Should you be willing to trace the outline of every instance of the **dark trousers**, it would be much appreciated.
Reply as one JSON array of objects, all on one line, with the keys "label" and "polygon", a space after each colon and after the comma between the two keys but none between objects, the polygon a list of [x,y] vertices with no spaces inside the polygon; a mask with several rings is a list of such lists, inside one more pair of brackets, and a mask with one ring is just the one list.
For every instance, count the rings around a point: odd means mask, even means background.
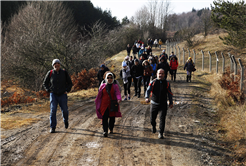
[{"label": "dark trousers", "polygon": [[176,78],[177,69],[175,70],[171,70],[171,76],[174,80],[175,82]]},{"label": "dark trousers", "polygon": [[[109,109],[107,109],[104,114],[103,117],[103,128],[104,132],[108,132],[108,128],[111,130],[109,131],[113,131],[114,126],[115,122],[115,117],[109,117]],[[109,122],[108,120],[109,118]]]},{"label": "dark trousers", "polygon": [[140,94],[141,92],[141,84],[142,78],[137,79],[135,78],[134,77],[134,81],[135,93],[136,93]]},{"label": "dark trousers", "polygon": [[162,133],[163,135],[165,127],[165,123],[167,112],[167,106],[163,106],[159,105],[151,104],[150,114],[150,118],[151,124],[153,127],[156,127],[156,119],[159,112],[160,112],[159,119],[160,117],[160,126],[159,124],[160,133]]},{"label": "dark trousers", "polygon": [[128,83],[124,84],[124,93],[126,97],[127,93],[128,91],[128,94],[131,94],[130,88],[131,86],[131,82],[128,81]]},{"label": "dark trousers", "polygon": [[[150,80],[150,76],[144,76],[143,79],[144,88],[144,92],[146,91],[148,86],[149,86]],[[144,95],[145,95],[146,94],[144,94]]]}]

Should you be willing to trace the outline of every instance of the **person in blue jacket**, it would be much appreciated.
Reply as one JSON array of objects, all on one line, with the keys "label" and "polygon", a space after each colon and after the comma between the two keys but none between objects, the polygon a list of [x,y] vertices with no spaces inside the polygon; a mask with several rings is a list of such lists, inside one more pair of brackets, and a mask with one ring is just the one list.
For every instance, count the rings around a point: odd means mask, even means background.
[{"label": "person in blue jacket", "polygon": [[149,61],[151,66],[153,70],[152,77],[152,81],[155,77],[156,79],[157,64],[156,66],[155,60],[151,57],[149,57]]}]

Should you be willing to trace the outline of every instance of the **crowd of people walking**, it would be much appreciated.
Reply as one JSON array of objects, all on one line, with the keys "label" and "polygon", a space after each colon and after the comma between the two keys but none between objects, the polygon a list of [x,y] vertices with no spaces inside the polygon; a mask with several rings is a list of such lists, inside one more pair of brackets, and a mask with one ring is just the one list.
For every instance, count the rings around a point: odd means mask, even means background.
[{"label": "crowd of people walking", "polygon": [[[157,50],[157,44],[161,50],[162,43],[161,39],[157,40],[147,39],[147,46],[140,40],[136,40],[131,47],[129,43],[126,48],[127,54],[122,63],[122,68],[120,71],[119,75],[122,80],[124,89],[124,101],[131,100],[131,90],[130,88],[133,82],[135,92],[134,96],[141,97],[141,86],[143,86],[144,91],[143,95],[147,103],[151,101],[150,118],[152,128],[152,132],[155,133],[156,131],[156,119],[159,112],[160,112],[160,118],[159,133],[158,137],[161,139],[165,137],[163,136],[165,125],[165,120],[167,112],[167,98],[169,101],[169,108],[173,107],[172,95],[170,83],[167,81],[167,77],[170,72],[171,77],[171,81],[176,81],[176,77],[178,66],[178,59],[173,51],[169,57],[163,49],[162,53],[158,56],[152,53],[153,44]],[[117,99],[119,105],[121,98],[119,92],[120,84],[114,80],[115,76],[105,65],[101,65],[98,74],[98,79],[100,83],[98,95],[96,99],[96,107],[98,118],[102,120],[103,130],[104,130],[103,134],[106,138],[108,135],[108,127],[110,131],[109,133],[113,133],[113,128],[115,120],[115,117],[122,117],[119,109],[112,110],[112,104],[108,101],[112,102]],[[184,67],[187,71],[187,82],[191,80],[191,72],[194,71],[194,64],[190,57]],[[104,80],[102,80],[102,75],[104,75]],[[111,100],[111,96],[115,96]],[[151,100],[150,97],[152,93]],[[105,77],[105,73],[107,73]]]},{"label": "crowd of people walking", "polygon": [[[127,54],[122,63],[122,68],[120,71],[119,75],[122,80],[124,89],[124,101],[131,100],[131,85],[134,84],[135,97],[141,98],[141,86],[143,86],[144,91],[143,95],[147,103],[151,102],[150,119],[152,127],[152,132],[156,133],[156,119],[159,112],[160,112],[159,139],[165,138],[163,135],[165,126],[165,120],[168,106],[167,103],[167,98],[169,101],[169,108],[173,107],[172,93],[170,83],[166,80],[169,72],[171,76],[171,81],[176,81],[176,77],[178,66],[178,59],[174,52],[168,56],[164,49],[159,56],[153,54],[152,51],[153,45],[157,48],[158,43],[160,50],[162,43],[161,39],[157,40],[147,39],[147,46],[140,40],[136,40],[131,47],[129,43],[126,48]],[[95,101],[96,107],[96,112],[99,119],[102,119],[103,131],[103,136],[108,137],[108,129],[110,134],[115,133],[113,132],[115,121],[115,117],[122,117],[119,104],[122,100],[121,95],[121,86],[116,79],[116,74],[110,71],[109,68],[102,64],[97,75],[99,83],[98,94]],[[54,134],[56,127],[56,119],[57,105],[60,105],[65,126],[66,130],[69,126],[68,119],[67,94],[71,89],[72,85],[70,77],[66,71],[60,68],[61,63],[59,59],[54,59],[52,62],[53,70],[51,70],[47,73],[43,84],[47,92],[50,92],[50,132]],[[184,67],[187,72],[187,82],[191,80],[191,73],[195,71],[195,66],[190,56]]]}]

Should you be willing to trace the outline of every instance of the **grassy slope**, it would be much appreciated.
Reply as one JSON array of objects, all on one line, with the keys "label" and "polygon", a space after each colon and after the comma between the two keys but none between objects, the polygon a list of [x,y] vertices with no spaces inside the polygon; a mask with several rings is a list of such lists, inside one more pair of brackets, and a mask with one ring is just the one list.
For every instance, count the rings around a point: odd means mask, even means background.
[{"label": "grassy slope", "polygon": [[[230,147],[235,153],[238,158],[244,159],[244,164],[246,164],[246,111],[246,105],[238,105],[233,102],[231,98],[228,98],[228,91],[224,89],[219,85],[218,81],[221,77],[222,70],[221,55],[222,51],[226,59],[226,67],[230,66],[230,60],[229,62],[228,51],[237,58],[241,58],[244,66],[246,67],[246,48],[241,50],[237,49],[234,47],[224,45],[222,41],[218,37],[218,35],[210,35],[205,38],[201,35],[195,36],[195,40],[198,41],[194,47],[190,48],[191,52],[191,57],[193,57],[193,53],[192,49],[194,49],[196,53],[196,66],[198,69],[197,73],[202,74],[211,84],[211,88],[210,95],[215,98],[214,105],[217,109],[217,113],[219,117],[218,126],[220,126],[221,130],[225,131],[221,138],[222,140],[230,143]],[[219,73],[221,74],[216,74],[215,67],[215,61],[216,57],[214,52],[217,51],[219,58]],[[212,73],[209,73],[209,65],[208,51],[210,51],[212,55],[213,60],[212,65]],[[205,51],[205,71],[201,71],[202,67],[201,50]],[[181,48],[187,48],[184,41],[178,45]],[[246,81],[244,81],[244,90],[246,90]],[[227,34],[220,34],[220,36],[224,36]],[[186,53],[186,60],[188,57],[188,53]],[[181,51],[181,58],[183,54],[183,51]]]}]

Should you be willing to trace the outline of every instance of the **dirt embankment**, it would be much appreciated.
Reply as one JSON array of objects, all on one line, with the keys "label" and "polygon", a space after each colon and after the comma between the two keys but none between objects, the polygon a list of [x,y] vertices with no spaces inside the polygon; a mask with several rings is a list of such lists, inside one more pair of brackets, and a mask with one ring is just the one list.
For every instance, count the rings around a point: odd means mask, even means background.
[{"label": "dirt embankment", "polygon": [[174,165],[230,165],[230,152],[223,148],[222,143],[213,138],[216,131],[208,131],[207,126],[213,125],[214,110],[210,103],[214,100],[206,95],[210,88],[210,84],[203,79],[201,75],[196,75],[190,84],[185,82],[186,75],[180,68],[177,77],[177,82],[171,82],[171,87],[174,94],[174,98],[175,104],[174,108],[168,110],[166,121],[165,139],[161,140],[157,138],[158,134],[152,134],[150,122],[150,105],[144,105],[139,101],[143,101],[143,96],[140,100],[134,97],[129,101],[122,102],[120,106],[123,117],[116,120],[115,133],[106,138],[103,138],[101,121],[96,117],[94,99],[76,103],[70,107],[69,123],[70,123],[69,129],[66,130],[62,121],[62,117],[59,112],[58,119],[57,133],[49,134],[49,123],[48,114],[39,115],[39,122],[27,127],[12,131],[2,131],[2,134],[11,135],[1,141],[1,164],[4,165],[101,165],[165,165],[169,166]]}]

